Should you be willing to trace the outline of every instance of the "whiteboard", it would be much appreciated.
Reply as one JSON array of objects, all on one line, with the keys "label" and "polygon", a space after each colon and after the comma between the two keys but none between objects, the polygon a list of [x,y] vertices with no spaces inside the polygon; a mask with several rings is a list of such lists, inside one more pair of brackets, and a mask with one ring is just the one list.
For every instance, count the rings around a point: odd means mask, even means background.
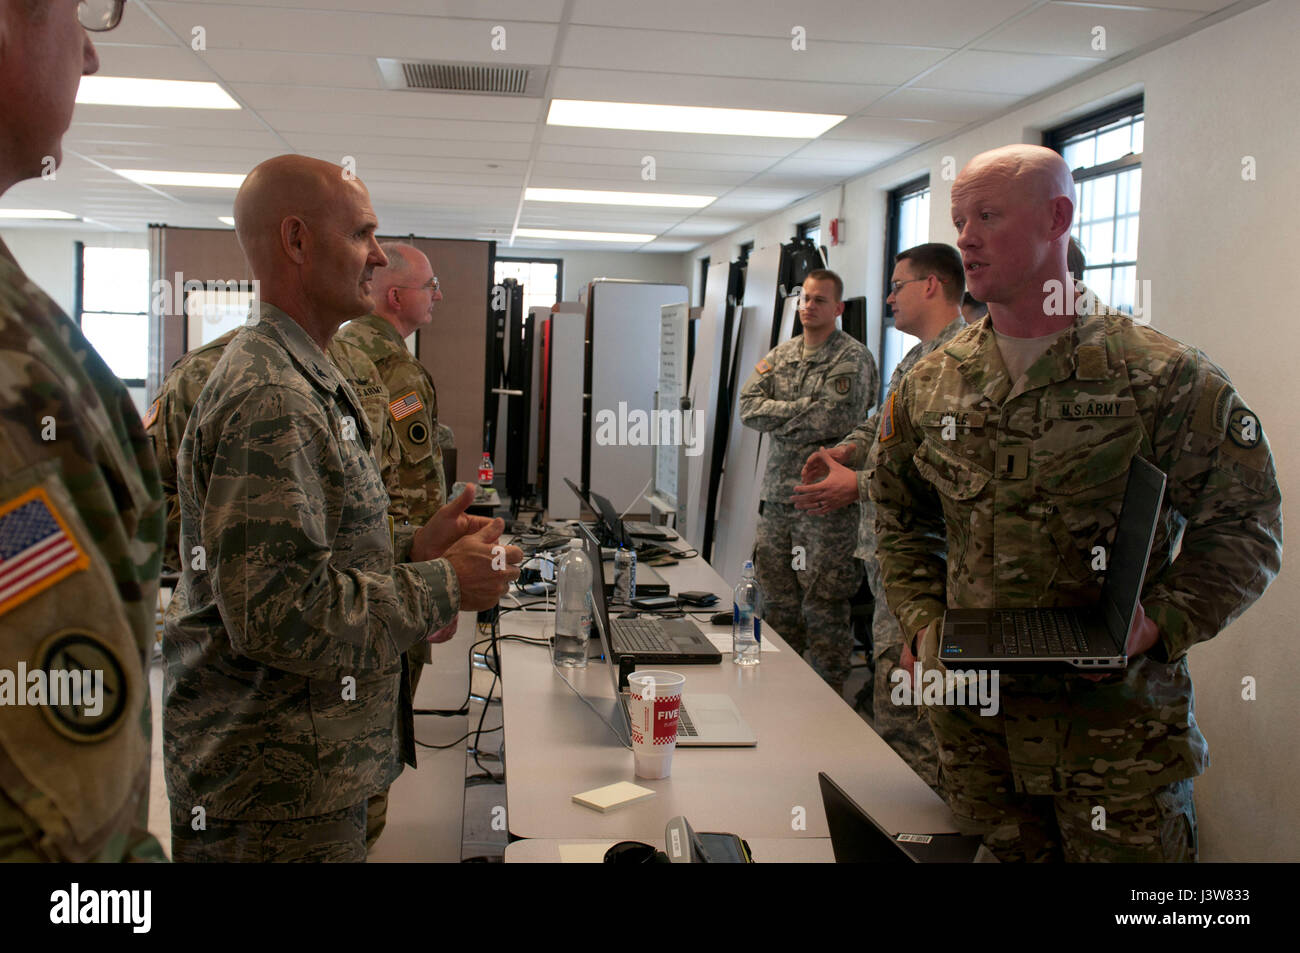
[{"label": "whiteboard", "polygon": [[[637,411],[650,421],[655,408],[654,393],[658,384],[661,306],[689,300],[685,285],[608,280],[595,280],[591,287],[591,386],[589,431],[590,461],[587,488],[608,497],[620,515],[634,506],[650,485],[654,464],[654,447],[647,439],[640,443],[638,438],[651,436],[643,430],[638,434],[635,425]],[[601,426],[612,419],[615,424],[612,440],[609,426]]]},{"label": "whiteboard", "polygon": [[[661,306],[659,366],[657,389],[658,407],[661,411],[677,411],[686,392],[686,362],[688,342],[688,301]],[[682,447],[659,443],[654,447],[655,463],[654,491],[675,510],[678,503],[678,465]],[[683,442],[692,439],[692,429],[687,418],[683,414],[679,432]]]}]

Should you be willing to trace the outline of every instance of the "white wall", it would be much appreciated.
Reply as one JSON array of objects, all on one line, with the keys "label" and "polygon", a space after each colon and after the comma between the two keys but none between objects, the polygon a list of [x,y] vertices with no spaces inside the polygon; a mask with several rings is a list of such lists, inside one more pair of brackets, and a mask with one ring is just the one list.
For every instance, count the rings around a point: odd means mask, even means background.
[{"label": "white wall", "polygon": [[[1300,34],[1300,3],[1275,0],[1237,15],[855,181],[845,187],[846,243],[829,250],[829,266],[842,273],[848,295],[866,293],[875,343],[883,295],[886,192],[926,171],[931,175],[931,240],[956,240],[949,218],[950,181],[943,179],[943,157],[952,156],[958,169],[980,151],[1013,141],[1039,142],[1041,130],[1141,90],[1145,95],[1146,115],[1138,279],[1150,281],[1153,325],[1205,351],[1226,370],[1266,427],[1282,485],[1285,521],[1300,526],[1300,418],[1294,413],[1300,333],[1295,313],[1295,258],[1300,245],[1300,131],[1294,105],[1300,97],[1294,38]],[[1196,785],[1203,860],[1300,860],[1300,763],[1293,752],[1300,733],[1300,709],[1290,694],[1300,686],[1300,643],[1295,630],[1300,613],[1300,570],[1288,564],[1263,598],[1225,633],[1189,653],[1197,692],[1196,716],[1209,741],[1213,764]],[[695,287],[699,258],[734,259],[740,242],[755,239],[758,246],[793,236],[795,223],[837,205],[837,189],[683,256],[681,279]],[[1249,675],[1257,681],[1257,701],[1242,700],[1242,680]],[[1242,181],[1242,157],[1256,158],[1257,181]]]},{"label": "white wall", "polygon": [[[576,301],[582,288],[595,278],[630,279],[674,283],[681,282],[682,258],[679,254],[618,252],[599,252],[563,251],[557,255],[553,252],[541,252],[538,257],[560,257],[564,260],[563,279],[563,300]],[[497,254],[523,257],[527,252],[504,251],[499,244]]]},{"label": "white wall", "polygon": [[148,237],[146,233],[137,234],[68,227],[30,228],[12,228],[0,231],[0,236],[28,276],[52,298],[68,315],[75,318],[77,258],[75,244],[78,240],[91,247],[148,248]]}]

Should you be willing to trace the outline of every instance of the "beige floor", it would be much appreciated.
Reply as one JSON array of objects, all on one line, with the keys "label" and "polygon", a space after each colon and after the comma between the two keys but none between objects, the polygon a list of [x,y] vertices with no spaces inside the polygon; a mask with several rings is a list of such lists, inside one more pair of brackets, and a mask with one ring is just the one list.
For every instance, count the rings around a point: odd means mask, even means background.
[{"label": "beige floor", "polygon": [[[444,751],[418,748],[418,769],[406,768],[391,788],[386,829],[368,858],[370,862],[459,862],[461,858],[467,746],[462,742]],[[462,614],[457,636],[447,643],[433,646],[433,661],[423,672],[416,699],[417,708],[457,708],[464,701],[469,677],[468,651],[475,630],[473,613]],[[162,764],[161,717],[162,667],[160,658],[152,665],[151,682],[154,722],[150,800],[150,829],[170,853],[170,821]],[[449,744],[467,733],[467,718],[422,716],[416,719],[416,738],[428,744]],[[485,741],[484,747],[495,747],[496,741]],[[487,690],[487,681],[478,690]]]}]

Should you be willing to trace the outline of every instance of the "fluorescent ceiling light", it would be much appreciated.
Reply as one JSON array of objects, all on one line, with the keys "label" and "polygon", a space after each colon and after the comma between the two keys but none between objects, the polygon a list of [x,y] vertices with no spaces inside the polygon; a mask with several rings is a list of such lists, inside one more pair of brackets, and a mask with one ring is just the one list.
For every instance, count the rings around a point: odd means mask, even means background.
[{"label": "fluorescent ceiling light", "polygon": [[63,211],[43,209],[0,209],[0,219],[35,220],[75,220],[77,216]]},{"label": "fluorescent ceiling light", "polygon": [[114,169],[116,173],[137,183],[151,185],[238,189],[246,178],[246,174],[206,173],[126,169]]},{"label": "fluorescent ceiling light", "polygon": [[519,228],[515,237],[583,241],[606,242],[644,243],[652,240],[657,236],[650,234],[642,234],[607,232],[574,231],[543,229]]},{"label": "fluorescent ceiling light", "polygon": [[548,125],[745,136],[814,139],[845,119],[844,115],[786,112],[762,110],[569,100],[553,100],[547,119]]},{"label": "fluorescent ceiling light", "polygon": [[525,199],[531,201],[677,208],[701,208],[716,200],[716,196],[680,194],[546,188],[526,188]]},{"label": "fluorescent ceiling light", "polygon": [[235,226],[235,219],[231,216],[219,216],[218,220],[227,225],[233,227]]},{"label": "fluorescent ceiling light", "polygon": [[109,76],[88,76],[82,78],[76,99],[76,103],[85,104],[172,108],[231,109],[237,110],[242,107],[217,83],[133,78]]}]

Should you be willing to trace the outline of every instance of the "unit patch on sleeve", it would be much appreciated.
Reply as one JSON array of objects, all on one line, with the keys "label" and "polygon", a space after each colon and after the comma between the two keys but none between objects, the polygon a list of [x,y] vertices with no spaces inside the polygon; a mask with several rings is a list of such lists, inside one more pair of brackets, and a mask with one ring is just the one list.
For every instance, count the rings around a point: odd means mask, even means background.
[{"label": "unit patch on sleeve", "polygon": [[144,428],[149,429],[156,419],[160,404],[161,397],[157,397],[153,402],[147,412],[142,422]]},{"label": "unit patch on sleeve", "polygon": [[761,374],[765,374],[769,372],[773,369],[772,365],[768,362],[766,358],[762,358],[755,366],[757,371]]},{"label": "unit patch on sleeve", "polygon": [[836,378],[833,383],[836,393],[842,396],[850,393],[852,385],[852,379],[846,376]]},{"label": "unit patch on sleeve", "polygon": [[389,408],[394,420],[399,421],[424,408],[423,402],[416,391],[412,391],[406,395],[390,403]]},{"label": "unit patch on sleeve", "polygon": [[893,417],[895,397],[895,393],[891,391],[887,399],[880,424],[878,436],[881,443],[885,443],[894,438],[896,434]]},{"label": "unit patch on sleeve", "polygon": [[38,652],[38,668],[47,674],[51,689],[50,698],[42,710],[50,724],[61,734],[75,741],[96,742],[104,740],[123,722],[128,702],[128,682],[122,661],[106,642],[84,629],[68,629],[48,638]]},{"label": "unit patch on sleeve", "polygon": [[35,487],[12,499],[0,504],[0,616],[75,572],[86,569],[90,561],[43,488]]}]

